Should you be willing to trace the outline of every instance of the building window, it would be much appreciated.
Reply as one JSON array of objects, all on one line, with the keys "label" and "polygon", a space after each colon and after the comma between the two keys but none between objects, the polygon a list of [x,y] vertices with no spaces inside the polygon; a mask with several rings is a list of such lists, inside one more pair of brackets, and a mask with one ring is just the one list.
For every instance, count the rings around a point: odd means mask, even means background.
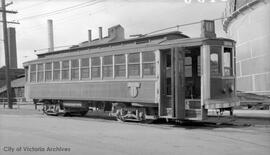
[{"label": "building window", "polygon": [[36,64],[34,64],[30,66],[30,82],[36,82]]},{"label": "building window", "polygon": [[123,54],[119,55],[115,55],[115,76],[118,77],[125,77],[126,75],[126,64],[125,55]]},{"label": "building window", "polygon": [[143,52],[142,55],[142,59],[143,75],[146,76],[150,76],[155,75],[155,54],[152,50],[151,52]]},{"label": "building window", "polygon": [[37,82],[38,80],[38,82],[42,82],[43,81],[44,73],[44,68],[43,64],[38,64],[38,74],[37,72],[38,76]]},{"label": "building window", "polygon": [[112,56],[104,56],[103,59],[103,69],[102,67],[103,73],[103,77],[112,77],[113,73],[113,67]]},{"label": "building window", "polygon": [[71,79],[74,80],[78,80],[79,78],[79,60],[77,59],[75,60],[71,60]]},{"label": "building window", "polygon": [[53,80],[60,80],[60,62],[53,62]]},{"label": "building window", "polygon": [[45,63],[45,81],[49,81],[52,80],[52,64],[50,61],[49,63]]},{"label": "building window", "polygon": [[232,61],[232,48],[226,48],[225,46],[224,50],[224,54],[223,56],[224,62],[223,60],[224,64],[224,76],[232,76],[233,74],[232,75],[233,71],[232,66],[233,66]]},{"label": "building window", "polygon": [[132,53],[128,55],[128,75],[131,76],[140,76],[140,53]]},{"label": "building window", "polygon": [[68,80],[69,78],[69,66],[70,68],[69,64],[69,60],[64,60],[66,61],[62,61],[62,80]]},{"label": "building window", "polygon": [[100,61],[100,57],[94,57],[92,58],[91,59],[91,74],[92,78],[100,78],[100,66],[101,62]]},{"label": "building window", "polygon": [[85,59],[81,59],[81,78],[85,78],[83,79],[88,78],[89,78],[89,58],[83,58]]},{"label": "building window", "polygon": [[185,61],[184,63],[185,65],[184,64],[185,68],[185,77],[192,77],[192,57],[185,57]]}]

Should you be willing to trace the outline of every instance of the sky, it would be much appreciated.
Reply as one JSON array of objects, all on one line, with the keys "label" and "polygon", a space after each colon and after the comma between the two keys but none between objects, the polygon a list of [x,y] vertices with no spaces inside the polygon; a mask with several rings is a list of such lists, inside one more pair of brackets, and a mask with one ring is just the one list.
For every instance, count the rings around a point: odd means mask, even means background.
[{"label": "sky", "polygon": [[[120,24],[124,27],[126,39],[133,34],[145,34],[157,30],[182,24],[196,22],[205,19],[216,19],[221,17],[226,5],[226,0],[6,0],[6,3],[13,1],[13,4],[7,7],[7,10],[17,10],[18,14],[9,14],[7,17],[8,21],[17,21],[21,24],[8,24],[8,27],[16,27],[18,67],[23,67],[22,63],[31,60],[36,59],[35,49],[39,52],[45,52],[48,47],[47,26],[47,20],[52,18],[54,30],[54,43],[55,47],[69,46],[78,44],[88,39],[88,30],[92,29],[93,39],[98,38],[98,27],[103,27],[103,36],[107,36],[107,29],[112,26]],[[199,37],[200,33],[200,25],[196,24],[191,26],[181,27],[178,30],[191,37]],[[3,35],[2,24],[0,26],[0,67],[4,65]],[[221,20],[216,21],[216,32],[219,37],[225,37],[226,35],[222,28]],[[176,31],[176,28],[169,31]]]}]

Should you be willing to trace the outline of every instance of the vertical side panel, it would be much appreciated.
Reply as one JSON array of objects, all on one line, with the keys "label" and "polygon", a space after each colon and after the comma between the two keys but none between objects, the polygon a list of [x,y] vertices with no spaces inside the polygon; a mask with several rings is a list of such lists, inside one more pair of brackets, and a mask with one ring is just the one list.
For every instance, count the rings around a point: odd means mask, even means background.
[{"label": "vertical side panel", "polygon": [[210,46],[208,45],[204,45],[202,46],[201,47],[201,103],[202,115],[202,119],[206,118],[207,114],[207,110],[204,108],[207,100],[210,99]]},{"label": "vertical side panel", "polygon": [[234,90],[234,95],[237,96],[237,95],[236,92],[237,94],[236,89],[236,83],[237,85],[236,80],[237,82],[236,78],[237,74],[236,76],[236,52],[235,43],[233,43],[233,60],[232,58],[233,64],[233,69],[234,83],[234,88],[233,92]]},{"label": "vertical side panel", "polygon": [[185,117],[185,91],[184,78],[185,80],[184,71],[184,56],[185,58],[184,50],[181,48],[176,48],[174,49],[175,55],[175,63],[174,61],[175,67],[175,104],[175,117],[178,119],[184,119]]},{"label": "vertical side panel", "polygon": [[161,95],[160,88],[160,52],[161,51],[157,50],[155,52],[155,59],[156,73],[155,73],[157,81],[155,83],[155,92],[156,90],[155,95],[156,93],[155,98],[157,103],[159,103],[159,108],[160,106],[160,93]]},{"label": "vertical side panel", "polygon": [[160,51],[159,50],[160,60],[159,58],[160,64],[159,62],[160,66],[159,64],[160,80],[160,96],[159,111],[159,116],[164,116],[165,114],[165,104],[164,106],[165,100],[165,89],[164,85],[165,79],[165,73],[166,73],[164,68],[165,62],[165,58],[166,58],[164,54],[164,52]]},{"label": "vertical side panel", "polygon": [[170,102],[172,109],[172,117],[175,117],[175,112],[176,112],[175,107],[176,99],[175,101],[177,94],[175,91],[176,90],[175,87],[176,86],[175,83],[175,76],[177,63],[176,59],[177,61],[176,56],[177,56],[176,53],[177,53],[175,48],[172,48],[171,57],[171,93],[172,97],[171,100],[171,104]]}]

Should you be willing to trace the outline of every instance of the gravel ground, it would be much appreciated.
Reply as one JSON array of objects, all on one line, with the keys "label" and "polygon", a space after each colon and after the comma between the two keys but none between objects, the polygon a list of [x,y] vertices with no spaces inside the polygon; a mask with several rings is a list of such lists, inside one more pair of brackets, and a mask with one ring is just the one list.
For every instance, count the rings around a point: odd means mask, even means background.
[{"label": "gravel ground", "polygon": [[82,117],[59,117],[43,115],[41,111],[29,108],[11,109],[13,110],[0,108],[0,154],[4,155],[8,154],[12,155],[17,154],[27,155],[32,154],[70,154],[74,155],[89,154],[97,155],[101,154],[120,155],[163,154],[169,155],[180,154],[205,154],[236,155],[240,154],[251,155],[268,155],[270,151],[270,126],[266,125],[262,126],[222,125],[218,126],[214,125],[196,124],[183,125],[161,124],[120,123],[116,121],[96,118]]}]

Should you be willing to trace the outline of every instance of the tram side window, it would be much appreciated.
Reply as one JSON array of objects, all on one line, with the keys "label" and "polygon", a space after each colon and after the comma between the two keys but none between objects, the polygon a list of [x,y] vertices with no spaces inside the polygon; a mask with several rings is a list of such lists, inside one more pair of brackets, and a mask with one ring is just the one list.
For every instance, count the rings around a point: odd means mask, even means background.
[{"label": "tram side window", "polygon": [[74,80],[78,80],[79,78],[79,60],[77,59],[73,59],[75,60],[71,60],[71,79]]},{"label": "tram side window", "polygon": [[100,78],[100,65],[101,61],[100,63],[100,57],[94,57],[92,58],[91,59],[91,74],[92,78]]},{"label": "tram side window", "polygon": [[199,56],[197,56],[197,76],[199,76],[200,78],[201,74],[201,57]]},{"label": "tram side window", "polygon": [[53,62],[53,80],[60,80],[60,62]]},{"label": "tram side window", "polygon": [[38,64],[38,74],[37,72],[38,76],[37,82],[38,80],[38,82],[42,82],[43,81],[44,73],[44,68],[43,64]]},{"label": "tram side window", "polygon": [[27,83],[28,81],[28,77],[29,79],[28,75],[29,69],[27,65],[25,68],[25,77]]},{"label": "tram side window", "polygon": [[70,68],[69,64],[69,60],[64,60],[66,61],[62,61],[62,79],[64,80],[68,80],[69,78],[69,66]]},{"label": "tram side window", "polygon": [[119,55],[115,55],[115,76],[118,77],[125,77],[126,75],[126,62],[125,55],[123,54]]},{"label": "tram side window", "polygon": [[211,46],[210,59],[210,71],[212,76],[216,76],[220,75],[221,72],[220,67],[221,60],[220,57],[221,48],[218,46]]},{"label": "tram side window", "polygon": [[140,74],[140,53],[132,53],[128,55],[128,75],[131,76],[139,76]]},{"label": "tram side window", "polygon": [[143,52],[142,55],[142,59],[143,75],[146,76],[151,76],[155,75],[155,54],[152,50],[151,52]]},{"label": "tram side window", "polygon": [[232,66],[232,48],[226,48],[225,46],[224,51],[224,53],[223,58],[224,56],[223,60],[224,59],[223,63],[224,61],[224,76],[232,76],[233,69],[232,68],[233,64]]},{"label": "tram side window", "polygon": [[36,64],[34,64],[30,66],[30,82],[36,82]]},{"label": "tram side window", "polygon": [[113,65],[112,56],[104,56],[103,59],[103,69],[102,67],[103,73],[103,77],[112,77],[113,73]]},{"label": "tram side window", "polygon": [[185,77],[192,77],[192,57],[185,57]]},{"label": "tram side window", "polygon": [[81,59],[81,78],[89,78],[89,58],[83,58],[85,59]]},{"label": "tram side window", "polygon": [[45,81],[49,81],[52,80],[52,63],[48,62],[50,63],[45,63]]}]

